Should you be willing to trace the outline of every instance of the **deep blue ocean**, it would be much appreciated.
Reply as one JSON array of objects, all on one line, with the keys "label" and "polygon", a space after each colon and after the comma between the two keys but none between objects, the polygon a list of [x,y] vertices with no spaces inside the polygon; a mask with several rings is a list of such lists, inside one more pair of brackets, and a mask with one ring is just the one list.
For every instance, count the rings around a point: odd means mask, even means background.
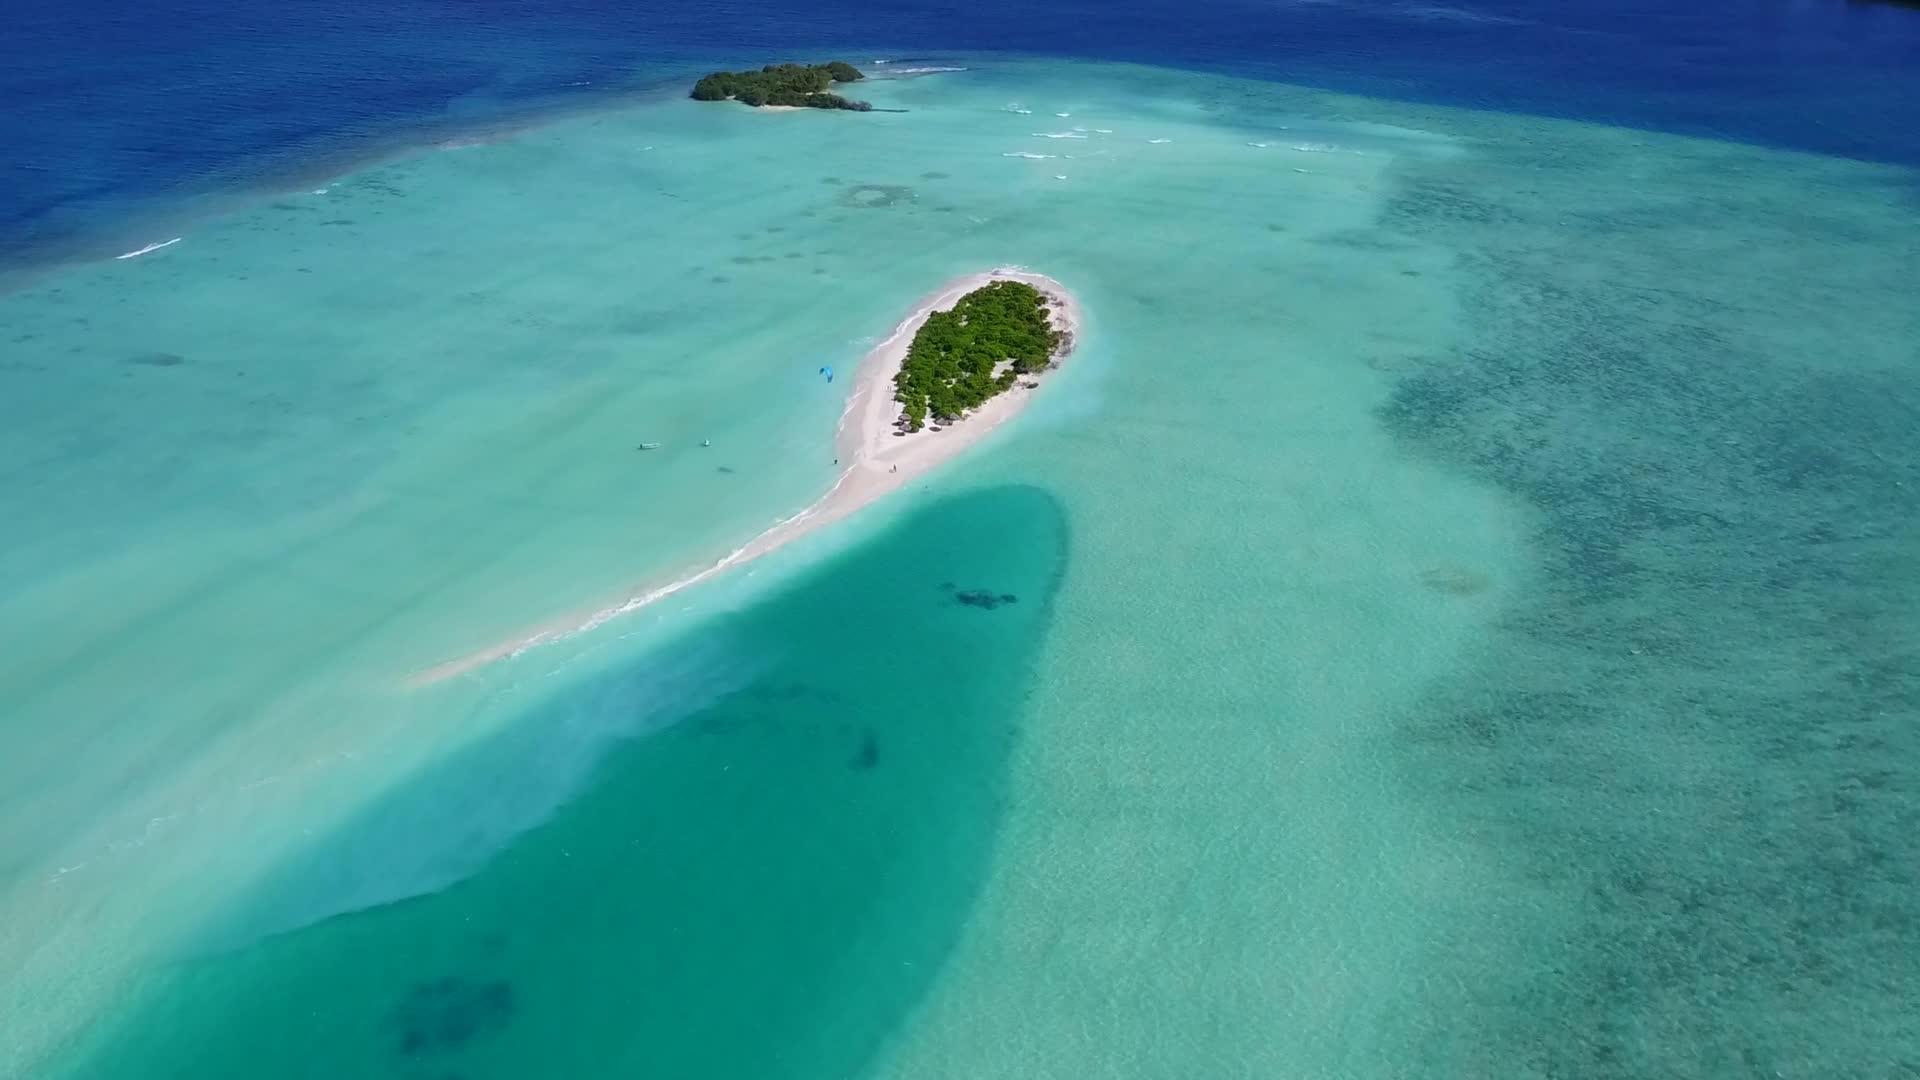
[{"label": "deep blue ocean", "polygon": [[486,126],[661,84],[703,64],[867,43],[905,57],[917,52],[1009,51],[1145,62],[1250,76],[1384,97],[1576,118],[1892,162],[1920,163],[1920,9],[1859,0],[1710,0],[1704,3],[1369,0],[1049,0],[1045,3],[888,0],[877,3],[611,3],[604,0],[296,0],[268,5],[199,0],[137,4],[35,0],[10,8],[0,40],[0,130],[10,162],[0,174],[0,260],[99,254],[119,240],[115,224],[177,205],[175,200],[293,178],[436,133]]}]

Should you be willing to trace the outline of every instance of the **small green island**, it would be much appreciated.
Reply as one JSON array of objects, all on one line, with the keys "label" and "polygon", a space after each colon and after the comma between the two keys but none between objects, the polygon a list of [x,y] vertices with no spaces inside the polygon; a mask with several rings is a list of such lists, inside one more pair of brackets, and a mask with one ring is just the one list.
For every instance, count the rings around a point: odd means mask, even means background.
[{"label": "small green island", "polygon": [[1037,288],[1019,281],[996,281],[966,294],[950,310],[933,312],[917,332],[895,381],[896,399],[905,409],[898,426],[905,432],[920,431],[930,416],[941,422],[952,421],[996,395],[1012,388],[1021,377],[1048,368],[1066,336],[1053,326],[1045,297]]},{"label": "small green island", "polygon": [[734,100],[754,107],[774,106],[871,111],[870,103],[851,100],[828,91],[833,85],[858,81],[864,78],[863,73],[841,60],[817,65],[786,64],[768,65],[756,71],[714,72],[702,77],[693,87],[690,96],[696,100],[711,101]]}]

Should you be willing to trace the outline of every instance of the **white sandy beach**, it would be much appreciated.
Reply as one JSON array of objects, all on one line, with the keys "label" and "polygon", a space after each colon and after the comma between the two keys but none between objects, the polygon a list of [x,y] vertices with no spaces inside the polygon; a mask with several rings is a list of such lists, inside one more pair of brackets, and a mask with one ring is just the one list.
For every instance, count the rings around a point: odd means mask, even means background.
[{"label": "white sandy beach", "polygon": [[1076,299],[1055,279],[1011,268],[1000,268],[952,280],[914,306],[914,311],[862,359],[835,438],[841,470],[830,491],[805,509],[770,528],[709,567],[660,585],[636,590],[621,601],[598,610],[557,619],[497,645],[420,670],[408,681],[413,687],[437,683],[538,646],[594,628],[770,552],[810,532],[841,519],[936,468],[1020,413],[1038,392],[1017,385],[945,428],[900,435],[895,428],[902,409],[894,399],[893,383],[915,334],[933,312],[951,307],[961,296],[996,280],[1020,281],[1038,288],[1049,300],[1053,324],[1067,335],[1055,363],[1072,351],[1085,323]]}]

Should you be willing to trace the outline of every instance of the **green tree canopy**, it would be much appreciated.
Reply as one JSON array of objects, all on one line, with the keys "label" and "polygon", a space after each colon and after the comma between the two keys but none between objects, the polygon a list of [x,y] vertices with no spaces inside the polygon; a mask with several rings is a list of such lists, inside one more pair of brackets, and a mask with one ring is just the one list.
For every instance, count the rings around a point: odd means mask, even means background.
[{"label": "green tree canopy", "polygon": [[896,398],[903,406],[908,430],[920,431],[929,416],[950,421],[1014,385],[1020,376],[1047,367],[1062,336],[1053,328],[1043,295],[1031,285],[1012,281],[996,281],[962,297],[952,309],[931,314],[916,334],[896,379]]},{"label": "green tree canopy", "polygon": [[697,100],[710,101],[733,99],[752,106],[775,105],[865,111],[872,107],[866,103],[850,100],[827,91],[832,85],[860,80],[865,75],[841,60],[820,65],[783,64],[766,66],[757,71],[715,72],[702,77],[694,86],[690,96]]}]

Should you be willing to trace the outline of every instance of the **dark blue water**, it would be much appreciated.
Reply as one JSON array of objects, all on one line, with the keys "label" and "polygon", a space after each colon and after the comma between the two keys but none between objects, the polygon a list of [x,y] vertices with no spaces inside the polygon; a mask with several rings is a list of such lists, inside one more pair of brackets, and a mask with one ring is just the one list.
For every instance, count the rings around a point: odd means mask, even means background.
[{"label": "dark blue water", "polygon": [[884,43],[890,51],[1020,51],[1202,68],[1391,97],[1599,120],[1884,161],[1920,163],[1920,10],[1895,4],[1820,0],[1709,0],[1703,3],[1489,0],[1054,0],[881,0],[871,3],[662,2],[649,0],[295,0],[265,5],[214,0],[33,0],[10,6],[0,37],[0,135],[9,151],[0,179],[0,263],[99,252],[130,238],[128,223],[191,196],[295,178],[409,140],[506,121],[679,78],[712,62],[821,54],[861,43]]}]

